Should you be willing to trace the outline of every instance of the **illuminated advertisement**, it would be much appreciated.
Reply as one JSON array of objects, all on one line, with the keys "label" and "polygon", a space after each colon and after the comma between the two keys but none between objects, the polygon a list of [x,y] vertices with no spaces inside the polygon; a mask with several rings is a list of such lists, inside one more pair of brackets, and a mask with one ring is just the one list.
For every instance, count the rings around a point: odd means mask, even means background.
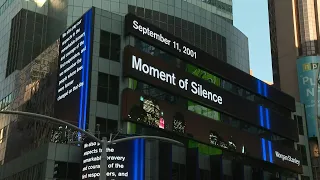
[{"label": "illuminated advertisement", "polygon": [[[144,170],[145,162],[144,158],[145,144],[145,140],[141,139],[137,139],[131,141],[123,142],[116,144],[109,145],[106,150],[107,152],[107,180],[144,180]],[[83,147],[83,153],[81,177],[83,180],[87,179],[94,180],[98,180],[100,176],[100,164],[102,148],[100,143],[93,141],[85,140]]]},{"label": "illuminated advertisement", "polygon": [[[143,52],[131,46],[127,46],[124,51],[123,70],[124,76],[127,77],[132,78],[158,88],[166,92],[169,92],[173,95],[180,96],[192,101],[226,114],[255,125],[264,127],[264,128],[269,129],[287,138],[298,141],[298,133],[291,130],[296,128],[296,124],[292,120],[277,113],[267,108],[258,105],[253,102],[236,95],[221,88],[202,78],[201,78],[165,63],[162,59]],[[218,112],[216,115],[209,115],[218,120],[220,120]],[[189,109],[195,112],[195,110],[190,108],[193,106],[189,104]]]},{"label": "illuminated advertisement", "polygon": [[[253,139],[248,133],[246,138],[243,138],[233,133],[237,133],[244,134],[240,129],[229,129],[228,125],[222,123],[202,116],[187,110],[177,105],[171,105],[164,101],[155,99],[129,89],[126,89],[123,93],[123,103],[126,107],[123,107],[122,114],[124,120],[138,123],[174,132],[183,136],[187,134],[192,134],[195,139],[225,149],[241,153],[247,153],[242,150],[242,146],[253,147],[253,144],[259,144],[259,138]],[[160,122],[161,118],[165,124],[164,128],[159,127]],[[248,138],[253,140],[250,142],[257,142],[246,145],[246,140]],[[250,152],[250,154],[256,154],[255,157],[260,157],[260,152],[257,151],[256,153]],[[150,111],[153,107],[157,107],[157,111]]]},{"label": "illuminated advertisement", "polygon": [[[194,75],[195,76],[205,80],[217,86],[220,86],[221,83],[220,78],[219,78],[216,76],[198,68],[197,67],[190,64],[187,64],[186,67],[186,72],[188,72]],[[220,113],[211,109],[200,105],[194,102],[190,101],[188,101],[188,110],[195,112],[202,115],[216,120],[220,120]]]},{"label": "illuminated advertisement", "polygon": [[[186,42],[181,39],[176,37],[170,33],[165,31],[154,25],[149,23],[143,19],[138,17],[133,14],[127,14],[125,17],[125,35],[132,35],[180,59],[189,63],[197,66],[209,72],[213,72],[220,77],[228,80],[262,96],[269,99],[274,102],[287,108],[294,111],[295,109],[295,103],[294,98],[280,91],[273,87],[268,85],[260,80],[236,68],[231,65],[220,60],[212,56],[198,48]],[[266,93],[261,93],[260,85],[265,87]]]},{"label": "illuminated advertisement", "polygon": [[[315,89],[316,75],[318,67],[318,63],[320,63],[320,57],[318,56],[306,56],[308,57],[303,57],[298,59],[297,62],[298,82],[299,84],[300,98],[301,103],[305,104],[306,120],[307,120],[308,136],[311,137],[317,137],[317,128],[316,130],[317,125],[315,119],[315,93]],[[318,97],[320,95],[318,90]],[[318,101],[319,103],[319,98]]]},{"label": "illuminated advertisement", "polygon": [[245,155],[249,157],[272,163],[297,172],[301,172],[300,155],[298,152],[293,149],[287,148],[274,143],[266,139],[259,138],[259,137],[219,121],[213,120],[190,111],[178,105],[171,104],[164,100],[157,100],[142,93],[129,89],[124,89],[122,96],[122,119],[125,121],[129,121],[135,123],[160,129],[164,131],[174,132],[176,135],[188,138],[192,137],[196,141],[210,145],[217,148]]},{"label": "illuminated advertisement", "polygon": [[58,69],[58,70],[55,110],[55,115],[57,118],[77,123],[79,128],[86,129],[87,106],[89,95],[89,85],[91,66],[92,34],[93,9],[90,9],[78,20],[63,33],[60,37]]}]

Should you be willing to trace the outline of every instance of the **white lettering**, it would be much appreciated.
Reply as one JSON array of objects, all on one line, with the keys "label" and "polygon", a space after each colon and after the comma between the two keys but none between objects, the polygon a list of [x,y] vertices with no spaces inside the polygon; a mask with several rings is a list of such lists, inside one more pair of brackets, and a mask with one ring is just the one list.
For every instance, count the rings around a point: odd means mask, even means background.
[{"label": "white lettering", "polygon": [[208,99],[216,103],[221,104],[223,103],[222,98],[223,97],[219,96],[216,94],[212,92],[205,89],[203,89],[202,85],[199,84],[195,82],[192,82],[191,85],[192,88],[191,91],[193,94],[198,95],[206,99]]},{"label": "white lettering", "polygon": [[135,19],[133,22],[133,27],[134,29],[138,29],[139,28],[138,23]]},{"label": "white lettering", "polygon": [[164,71],[158,71],[160,70],[156,68],[148,65],[149,64],[144,64],[142,63],[142,59],[140,58],[137,59],[137,57],[133,55],[132,56],[132,68],[144,73],[166,82],[171,84],[176,85],[176,78],[174,73],[171,74],[163,72]]},{"label": "white lettering", "polygon": [[[100,165],[101,155],[102,149],[100,143],[96,142],[92,142],[88,143],[84,143],[84,151],[83,155],[84,159],[83,161],[82,176],[81,174],[82,179],[93,179],[100,176],[100,173],[98,173],[100,170]],[[112,179],[117,179],[117,177],[129,177],[129,173],[127,168],[126,167],[126,160],[127,162],[126,156],[125,156],[118,154],[114,154],[117,153],[116,149],[113,147],[109,147],[104,150],[108,153],[106,157],[108,161],[108,172],[106,172],[106,176],[111,178]]]},{"label": "white lettering", "polygon": [[[136,56],[132,55],[132,61],[131,68],[144,73],[144,74],[149,75],[167,83],[169,83],[173,85],[176,85],[176,77],[174,73],[167,73],[156,68],[150,65],[143,63],[141,58],[137,58]],[[196,95],[200,96],[204,98],[219,104],[223,104],[223,100],[222,97],[206,89],[204,89],[202,85],[195,82],[191,82],[191,92]],[[186,90],[188,90],[188,79],[179,79],[178,83],[180,88]]]},{"label": "white lettering", "polygon": [[140,31],[143,35],[147,35],[165,44],[166,45],[170,46],[171,40],[170,40],[166,38],[161,34],[159,34],[155,32],[154,32],[147,27],[143,27],[142,25],[139,25],[139,22],[135,20],[133,22],[133,28]]},{"label": "white lettering", "polygon": [[300,160],[297,159],[290,156],[291,155],[286,155],[282,154],[277,151],[275,151],[275,156],[280,159],[282,159],[282,161],[288,161],[292,163],[297,164],[299,167],[300,165]]}]

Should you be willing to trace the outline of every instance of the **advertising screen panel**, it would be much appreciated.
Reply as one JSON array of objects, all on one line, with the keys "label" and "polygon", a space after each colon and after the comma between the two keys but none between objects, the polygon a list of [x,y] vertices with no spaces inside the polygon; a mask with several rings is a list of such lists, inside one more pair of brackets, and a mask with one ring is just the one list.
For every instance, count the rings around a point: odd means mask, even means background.
[{"label": "advertising screen panel", "polygon": [[190,138],[191,137],[197,141],[214,146],[221,149],[242,154],[257,159],[266,161],[297,172],[301,172],[300,155],[297,151],[280,146],[267,140],[246,132],[240,129],[232,127],[229,125],[197,114],[187,110],[181,106],[171,104],[164,100],[158,100],[127,88],[123,93],[122,100],[122,120],[133,122],[176,133],[178,135]]},{"label": "advertising screen panel", "polygon": [[[316,117],[315,112],[315,91],[316,75],[319,63],[320,63],[320,56],[306,56],[308,57],[303,57],[298,59],[297,61],[297,65],[298,81],[299,85],[300,99],[301,103],[305,104],[305,109],[307,124],[308,132],[308,136],[311,137],[317,137],[317,133],[315,117]],[[318,90],[318,97],[320,97],[319,94],[320,95]],[[318,103],[319,101],[320,99],[318,99]],[[318,108],[320,111],[319,107]]]},{"label": "advertising screen panel", "polygon": [[[188,72],[194,75],[195,76],[205,80],[217,86],[220,86],[221,82],[220,78],[219,78],[216,76],[198,68],[197,67],[190,64],[187,64],[186,67],[186,72]],[[216,120],[219,120],[220,118],[220,113],[211,109],[200,105],[191,101],[188,101],[188,109],[199,114],[206,116],[211,117]]]},{"label": "advertising screen panel", "polygon": [[[141,139],[133,140],[116,144],[109,145],[106,150],[107,152],[107,180],[129,180],[144,179],[144,170],[145,162],[144,158],[145,146],[145,140]],[[100,176],[100,167],[101,153],[102,149],[100,143],[86,139],[83,144],[83,155],[82,164],[81,179],[85,180],[86,179],[94,180],[98,180]]]},{"label": "advertising screen panel", "polygon": [[93,9],[90,9],[61,35],[60,39],[57,84],[55,111],[55,115],[57,118],[73,122],[78,125],[79,128],[86,129],[87,105],[89,94],[89,77],[91,69],[92,34],[93,22]]},{"label": "advertising screen panel", "polygon": [[294,98],[284,93],[256,78],[210,55],[196,47],[155,26],[140,18],[132,14],[127,14],[125,18],[125,30],[126,34],[130,34],[139,38],[164,51],[169,53],[182,60],[200,67],[206,71],[214,73],[220,77],[239,85],[251,91],[261,95],[277,104],[281,105],[291,110],[295,110],[295,103]]},{"label": "advertising screen panel", "polygon": [[298,141],[298,135],[294,121],[290,119],[280,115],[269,109],[258,105],[250,101],[229,92],[205,80],[167,64],[161,59],[142,52],[128,45],[125,49],[124,54],[123,71],[125,76],[131,77],[151,85],[169,92],[175,95],[183,97],[214,109],[252,124],[266,128],[280,135],[296,141]]}]

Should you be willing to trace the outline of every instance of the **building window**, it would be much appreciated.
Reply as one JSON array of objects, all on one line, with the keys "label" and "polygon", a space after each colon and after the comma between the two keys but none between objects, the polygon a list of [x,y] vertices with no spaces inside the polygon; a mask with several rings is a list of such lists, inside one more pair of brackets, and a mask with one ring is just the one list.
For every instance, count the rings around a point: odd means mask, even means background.
[{"label": "building window", "polygon": [[176,180],[185,179],[185,175],[186,171],[185,172],[186,168],[185,165],[176,163],[173,162],[172,165],[172,180]]},{"label": "building window", "polygon": [[96,133],[102,133],[107,131],[107,120],[103,118],[96,117],[96,128],[95,126],[96,130],[95,129]]},{"label": "building window", "polygon": [[306,147],[303,145],[297,144],[297,151],[299,151],[301,153],[302,157],[302,165],[306,165],[307,166],[308,165],[307,158]]},{"label": "building window", "polygon": [[12,94],[10,94],[1,100],[0,101],[0,110],[7,110],[10,106],[11,102],[12,104],[13,99]]},{"label": "building window", "polygon": [[108,59],[115,61],[120,61],[120,52],[121,36],[119,35],[108,32],[101,30],[100,37],[100,51],[99,53],[100,57]]},{"label": "building window", "polygon": [[10,35],[8,57],[6,73],[6,77],[16,70],[21,70],[41,53],[46,47],[46,40],[45,36],[47,29],[47,19],[44,15],[23,9],[12,19],[11,27],[12,31]]},{"label": "building window", "polygon": [[294,118],[297,122],[297,124],[299,135],[304,135],[304,128],[303,123],[302,116],[296,115],[294,115]]},{"label": "building window", "polygon": [[307,176],[305,176],[301,175],[301,180],[309,180],[311,179]]},{"label": "building window", "polygon": [[54,176],[53,174],[54,179],[80,179],[79,174],[80,173],[76,173],[80,171],[80,165],[77,163],[72,163],[59,161],[55,161],[54,166]]},{"label": "building window", "polygon": [[210,176],[210,171],[206,170],[200,169],[200,180],[210,180],[211,179]]},{"label": "building window", "polygon": [[118,124],[116,120],[112,120],[98,117],[96,117],[96,133],[99,133],[101,135],[107,135],[105,134],[110,133],[117,132],[117,130]]},{"label": "building window", "polygon": [[99,72],[98,77],[98,85],[97,96],[97,100],[101,102],[108,103],[116,105],[118,105],[119,101],[119,77],[111,75],[105,73]]}]

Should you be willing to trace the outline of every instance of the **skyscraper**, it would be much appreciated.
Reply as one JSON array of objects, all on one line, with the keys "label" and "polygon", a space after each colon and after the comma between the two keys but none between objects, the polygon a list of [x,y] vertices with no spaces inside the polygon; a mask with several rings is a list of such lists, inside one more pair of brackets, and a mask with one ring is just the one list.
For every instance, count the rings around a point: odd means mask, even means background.
[{"label": "skyscraper", "polygon": [[[35,112],[48,115],[70,122],[100,138],[105,137],[116,138],[137,135],[153,135],[172,138],[183,143],[184,147],[153,140],[138,140],[110,145],[108,149],[108,176],[121,179],[161,180],[172,179],[220,179],[255,180],[290,179],[298,177],[306,163],[294,146],[299,139],[295,123],[290,117],[295,108],[294,98],[249,75],[248,38],[232,24],[232,0],[41,0],[17,1],[16,12],[6,20],[9,31],[4,35],[6,39],[0,49],[7,52],[0,61],[2,70],[0,87],[4,89],[0,108]],[[63,126],[53,126],[46,122],[36,123],[27,118],[12,116],[0,116],[9,123],[0,125],[0,159],[3,164],[0,168],[0,179],[81,179],[99,179],[100,146],[95,142]],[[78,139],[82,141],[83,148],[80,148]]]},{"label": "skyscraper", "polygon": [[[319,134],[317,129],[317,125],[315,111],[315,91],[316,74],[318,67],[320,51],[320,1],[316,0],[268,0],[269,16],[269,20],[271,47],[272,65],[274,86],[296,98],[298,111],[294,114],[294,116],[302,130],[305,123],[307,132],[300,133],[300,141],[298,145],[302,145],[310,150],[311,160],[313,175],[313,179],[320,179],[319,172],[318,153],[314,154],[314,148],[318,149]],[[305,175],[309,175],[311,170],[305,169]],[[305,107],[305,112],[301,113],[302,107]],[[306,123],[301,121],[306,120]]]}]

